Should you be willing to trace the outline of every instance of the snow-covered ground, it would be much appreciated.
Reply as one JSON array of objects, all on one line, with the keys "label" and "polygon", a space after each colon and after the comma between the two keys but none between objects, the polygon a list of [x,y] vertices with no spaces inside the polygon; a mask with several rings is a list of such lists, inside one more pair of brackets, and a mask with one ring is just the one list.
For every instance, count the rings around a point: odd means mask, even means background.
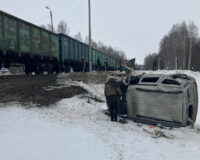
[{"label": "snow-covered ground", "polygon": [[[130,160],[135,159],[140,160],[153,159],[151,160],[186,159],[198,160],[200,156],[200,132],[189,127],[173,129],[168,131],[175,136],[175,139],[160,138],[156,139],[152,138],[149,134],[143,131],[143,127],[149,129],[149,126],[145,125],[138,127],[136,123],[128,120],[128,124],[123,124],[112,122],[110,122],[110,118],[103,114],[102,110],[106,109],[106,103],[98,103],[91,100],[80,95],[69,99],[64,99],[55,105],[48,108],[37,108],[23,107],[18,104],[0,104],[0,160],[53,160],[57,159],[62,160],[70,159],[77,160],[86,160],[90,159],[95,160]],[[73,84],[82,86],[97,97],[104,100],[104,95],[103,93],[104,85],[91,84],[87,85],[83,83],[73,82]],[[196,78],[198,84],[200,85],[200,73],[185,71],[181,71],[182,73],[186,73]],[[200,127],[200,111],[199,111],[195,128]],[[178,71],[160,71],[160,73],[173,73]]]}]

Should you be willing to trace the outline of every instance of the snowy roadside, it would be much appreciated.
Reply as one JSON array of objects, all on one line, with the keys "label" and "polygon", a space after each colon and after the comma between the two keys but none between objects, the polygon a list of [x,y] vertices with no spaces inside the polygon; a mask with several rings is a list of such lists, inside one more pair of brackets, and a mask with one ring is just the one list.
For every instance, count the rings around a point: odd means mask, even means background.
[{"label": "snowy roadside", "polygon": [[[174,140],[164,138],[154,139],[142,130],[144,128],[150,128],[146,125],[139,127],[133,121],[128,121],[128,124],[112,123],[108,117],[102,113],[102,110],[106,108],[106,103],[99,103],[92,100],[88,104],[88,99],[84,98],[80,95],[69,99],[64,99],[49,108],[37,108],[25,109],[25,108],[15,104],[10,104],[0,108],[0,160],[10,160],[35,159],[42,160],[46,159],[50,160],[57,159],[95,159],[122,160],[137,159],[141,160],[150,159],[158,160],[163,159],[192,159],[197,160],[200,156],[200,133],[194,129],[190,129],[190,127],[181,128],[170,130],[170,133],[176,136]],[[89,94],[94,95],[103,100],[105,100],[103,92],[104,85],[89,84],[89,85],[79,82],[65,82],[69,85],[80,85],[89,91]],[[186,73],[196,78],[198,85],[200,85],[200,74],[186,71]],[[195,126],[200,126],[200,112],[198,112],[197,122],[196,122]],[[175,73],[174,72],[161,71],[161,73]]]},{"label": "snowy roadside", "polygon": [[11,107],[1,109],[0,112],[0,152],[0,159],[3,160],[43,160],[54,160],[58,159],[61,160],[72,159],[76,160],[81,159],[90,159],[92,154],[96,155],[96,159],[100,160],[105,159],[109,159],[109,148],[104,145],[101,141],[79,124],[73,124],[65,126],[60,124],[62,120],[58,121],[54,120],[50,121],[45,116],[46,110],[43,114],[41,111],[32,109],[26,109],[19,107],[13,106],[9,106]]}]

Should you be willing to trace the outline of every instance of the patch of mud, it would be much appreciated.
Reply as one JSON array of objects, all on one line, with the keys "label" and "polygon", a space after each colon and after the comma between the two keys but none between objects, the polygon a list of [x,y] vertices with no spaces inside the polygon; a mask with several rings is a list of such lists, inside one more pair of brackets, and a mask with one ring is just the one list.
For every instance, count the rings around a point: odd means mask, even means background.
[{"label": "patch of mud", "polygon": [[52,75],[45,78],[27,79],[21,80],[23,79],[5,80],[7,81],[0,80],[0,103],[5,103],[17,101],[23,104],[34,104],[37,106],[49,106],[56,103],[62,99],[65,98],[70,98],[76,95],[83,94],[87,93],[87,91],[79,86],[59,86],[57,83],[57,79],[56,75]]},{"label": "patch of mud", "polygon": [[0,79],[0,104],[12,102],[18,102],[27,106],[50,106],[65,98],[70,98],[74,96],[82,94],[82,98],[87,98],[89,103],[90,99],[100,102],[104,101],[93,95],[90,94],[92,93],[88,93],[87,89],[78,85],[74,82],[80,81],[87,84],[91,83],[96,84],[104,84],[110,75],[116,75],[121,76],[121,73],[113,72],[93,72],[81,73],[73,72],[75,73],[62,74],[58,75],[35,76],[31,76],[23,78],[7,79]]}]

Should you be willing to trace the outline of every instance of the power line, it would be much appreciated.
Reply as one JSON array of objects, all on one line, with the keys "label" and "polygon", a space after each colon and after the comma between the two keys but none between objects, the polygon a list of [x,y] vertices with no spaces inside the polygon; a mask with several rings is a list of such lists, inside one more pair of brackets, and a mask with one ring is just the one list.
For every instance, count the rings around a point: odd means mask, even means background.
[{"label": "power line", "polygon": [[69,4],[65,7],[59,10],[54,13],[55,14],[59,13],[68,8],[77,0],[71,0]]},{"label": "power line", "polygon": [[[68,5],[63,8],[58,10],[54,12],[53,13],[54,16],[59,13],[70,7],[76,0],[71,0],[68,4]],[[48,16],[45,16],[35,21],[35,23],[36,23],[42,20],[49,18],[49,14]]]}]

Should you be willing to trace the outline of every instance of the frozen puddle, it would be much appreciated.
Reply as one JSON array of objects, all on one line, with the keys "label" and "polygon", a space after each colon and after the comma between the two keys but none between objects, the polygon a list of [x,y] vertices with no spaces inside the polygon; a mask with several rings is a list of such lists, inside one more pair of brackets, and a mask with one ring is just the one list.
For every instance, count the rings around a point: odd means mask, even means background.
[{"label": "frozen puddle", "polygon": [[99,160],[103,160],[110,159],[109,154],[110,153],[109,148],[104,145],[101,141],[79,125],[67,127],[62,126],[57,123],[50,122],[46,119],[39,118],[39,117],[35,111],[27,110],[21,108],[15,107],[11,107],[7,108],[1,108],[0,113],[0,160],[37,160],[64,160],[68,159],[79,160],[79,159],[86,160],[90,159]]}]

